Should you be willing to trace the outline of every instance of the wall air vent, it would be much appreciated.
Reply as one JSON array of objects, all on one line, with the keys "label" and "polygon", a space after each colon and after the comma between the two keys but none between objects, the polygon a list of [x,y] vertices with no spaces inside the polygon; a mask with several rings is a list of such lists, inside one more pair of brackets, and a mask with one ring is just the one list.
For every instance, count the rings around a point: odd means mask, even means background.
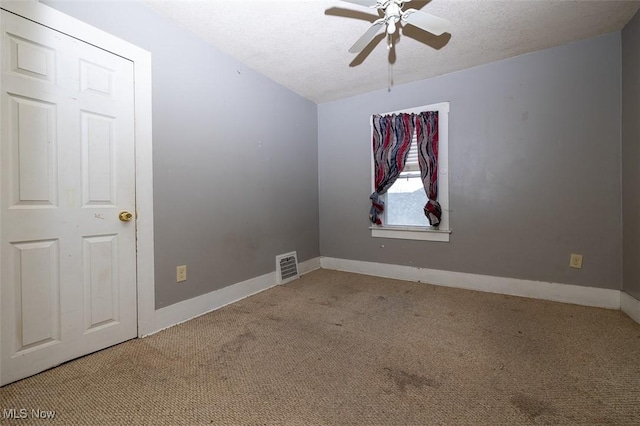
[{"label": "wall air vent", "polygon": [[293,280],[299,278],[298,264],[297,260],[297,256],[296,251],[276,256],[276,266],[277,284],[283,284]]}]

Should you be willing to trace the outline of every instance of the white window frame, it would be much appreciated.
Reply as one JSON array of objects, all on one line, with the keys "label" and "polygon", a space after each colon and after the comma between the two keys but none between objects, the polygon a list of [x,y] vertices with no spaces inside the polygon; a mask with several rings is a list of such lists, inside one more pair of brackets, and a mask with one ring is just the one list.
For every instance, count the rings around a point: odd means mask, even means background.
[{"label": "white window frame", "polygon": [[[445,242],[449,242],[451,231],[449,219],[449,175],[448,166],[449,124],[449,102],[434,104],[380,114],[387,115],[404,113],[415,114],[426,111],[437,111],[439,124],[438,177],[438,198],[442,211],[441,222],[437,230],[430,227],[385,225],[386,214],[382,226],[370,225],[371,237]],[[375,192],[373,151],[371,146],[371,189]],[[370,120],[371,130],[371,141],[373,137],[373,124]]]}]

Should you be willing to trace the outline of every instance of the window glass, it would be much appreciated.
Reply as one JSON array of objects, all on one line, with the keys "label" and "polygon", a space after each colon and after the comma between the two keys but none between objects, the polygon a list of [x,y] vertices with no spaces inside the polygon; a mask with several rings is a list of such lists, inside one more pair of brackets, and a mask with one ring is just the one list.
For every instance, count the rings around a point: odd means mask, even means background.
[{"label": "window glass", "polygon": [[403,172],[398,178],[391,188],[387,192],[385,207],[386,213],[386,224],[398,226],[429,226],[429,222],[423,212],[423,208],[427,201],[426,194],[419,173],[412,172],[408,173]]}]

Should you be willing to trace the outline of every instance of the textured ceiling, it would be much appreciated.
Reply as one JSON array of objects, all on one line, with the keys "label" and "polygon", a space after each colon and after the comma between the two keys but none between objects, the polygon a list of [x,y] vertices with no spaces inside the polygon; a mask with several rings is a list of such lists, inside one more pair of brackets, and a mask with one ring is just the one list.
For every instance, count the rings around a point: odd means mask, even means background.
[{"label": "textured ceiling", "polygon": [[411,7],[448,19],[452,24],[450,33],[437,37],[408,26],[401,31],[391,54],[381,34],[359,55],[347,53],[351,46],[378,16],[374,10],[338,0],[309,0],[283,1],[253,0],[243,1],[221,0],[145,0],[152,8],[187,28],[217,48],[295,92],[317,103],[325,102],[388,87],[390,61],[395,85],[419,80],[542,49],[619,30],[628,22],[640,6],[639,1],[575,1],[553,0],[504,1],[482,0],[471,1],[453,0],[410,1],[405,4],[405,9]]}]

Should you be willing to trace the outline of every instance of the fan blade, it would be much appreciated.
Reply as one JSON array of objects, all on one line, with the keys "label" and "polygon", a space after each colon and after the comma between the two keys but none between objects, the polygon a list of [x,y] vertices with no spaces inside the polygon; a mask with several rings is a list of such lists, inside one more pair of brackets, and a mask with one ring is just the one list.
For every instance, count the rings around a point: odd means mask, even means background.
[{"label": "fan blade", "polygon": [[449,31],[451,24],[449,21],[415,9],[407,9],[402,16],[402,21],[415,26],[437,36]]},{"label": "fan blade", "polygon": [[373,23],[373,24],[356,42],[349,50],[350,53],[358,53],[362,51],[373,39],[379,31],[384,25],[384,19],[379,19]]},{"label": "fan blade", "polygon": [[377,5],[377,1],[375,0],[341,0],[343,1],[359,5],[363,6],[372,7],[376,6]]}]

